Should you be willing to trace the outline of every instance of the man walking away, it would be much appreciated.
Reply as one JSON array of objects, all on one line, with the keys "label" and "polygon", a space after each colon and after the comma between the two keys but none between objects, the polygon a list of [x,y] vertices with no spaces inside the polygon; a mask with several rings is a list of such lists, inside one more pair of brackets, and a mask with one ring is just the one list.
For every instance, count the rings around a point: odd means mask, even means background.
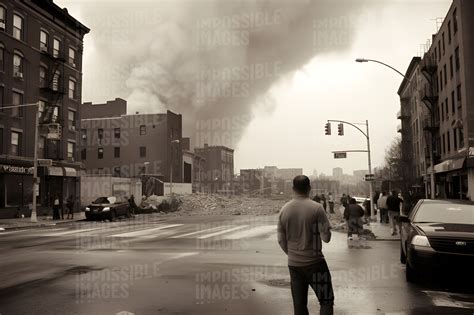
[{"label": "man walking away", "polygon": [[401,205],[403,201],[399,198],[397,192],[393,191],[391,195],[387,198],[387,201],[388,213],[390,220],[392,235],[397,235],[398,218],[400,213],[400,205]]},{"label": "man walking away", "polygon": [[380,211],[380,223],[389,223],[388,218],[387,199],[387,193],[386,191],[382,192],[382,196],[378,198],[377,205]]},{"label": "man walking away", "polygon": [[344,219],[346,219],[348,231],[348,239],[352,241],[352,236],[355,232],[359,237],[363,229],[362,218],[364,215],[364,211],[362,207],[356,203],[355,197],[349,200],[349,205],[345,208],[344,215]]},{"label": "man walking away", "polygon": [[335,200],[333,195],[331,192],[328,194],[328,198],[330,213],[334,213],[334,202]]},{"label": "man walking away", "polygon": [[53,220],[58,220],[60,219],[59,210],[60,203],[58,195],[55,195],[53,202]]},{"label": "man walking away", "polygon": [[333,314],[334,296],[330,272],[322,251],[322,241],[328,243],[331,238],[330,224],[322,205],[313,201],[308,197],[311,189],[309,178],[303,175],[299,175],[294,178],[293,182],[294,198],[283,206],[280,212],[278,224],[278,241],[281,248],[288,256],[288,263],[291,281],[291,290],[295,315],[304,315],[309,314],[307,303],[309,285],[316,294],[320,304],[320,314]]},{"label": "man walking away", "polygon": [[71,219],[73,219],[74,207],[74,200],[73,195],[69,195],[69,196],[66,202],[67,210],[67,218],[68,220],[70,215],[71,215]]},{"label": "man walking away", "polygon": [[321,199],[323,207],[326,213],[327,213],[327,203],[326,198],[324,194],[324,192],[321,196]]}]

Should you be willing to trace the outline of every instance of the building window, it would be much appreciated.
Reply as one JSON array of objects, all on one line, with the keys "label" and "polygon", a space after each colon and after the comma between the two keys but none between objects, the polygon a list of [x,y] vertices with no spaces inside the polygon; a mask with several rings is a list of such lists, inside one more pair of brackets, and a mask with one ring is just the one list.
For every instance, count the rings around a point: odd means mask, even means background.
[{"label": "building window", "polygon": [[443,57],[445,54],[445,35],[443,31],[442,36],[442,43]]},{"label": "building window", "polygon": [[68,122],[69,130],[74,131],[76,130],[76,112],[72,110],[69,110],[68,113]]},{"label": "building window", "polygon": [[447,141],[447,153],[449,153],[451,148],[450,147],[450,132],[448,131],[446,135]]},{"label": "building window", "polygon": [[[23,94],[16,92],[12,92],[12,104],[15,105],[19,105],[23,104]],[[23,112],[23,109],[20,107],[16,107],[18,108],[12,108],[11,111],[12,116],[19,117],[21,117]]]},{"label": "building window", "polygon": [[44,158],[45,156],[45,148],[46,138],[44,137],[39,137],[38,142],[38,157],[40,158]]},{"label": "building window", "polygon": [[438,61],[440,61],[441,57],[441,50],[442,52],[441,47],[441,42],[442,41],[438,40],[438,50],[439,52],[438,57]]},{"label": "building window", "polygon": [[449,117],[449,99],[447,98],[445,100],[445,104],[446,118],[448,121]]},{"label": "building window", "polygon": [[146,135],[146,126],[144,125],[140,125],[139,130],[140,135]]},{"label": "building window", "polygon": [[18,54],[19,53],[14,53],[13,60],[13,75],[14,77],[22,79],[23,77],[23,59],[22,55]]},{"label": "building window", "polygon": [[41,100],[39,100],[38,103],[38,114],[40,122],[43,122],[44,118],[43,116],[45,109],[46,105],[45,101]]},{"label": "building window", "polygon": [[451,21],[448,21],[448,43],[450,44],[452,40],[451,27]]},{"label": "building window", "polygon": [[445,64],[443,68],[444,72],[444,84],[446,87],[447,83],[447,65]]},{"label": "building window", "polygon": [[67,145],[67,157],[69,160],[73,160],[74,162],[74,155],[75,147],[75,143],[71,142],[68,142]]},{"label": "building window", "polygon": [[453,148],[456,152],[458,146],[457,143],[457,130],[455,130],[457,129],[453,130]]},{"label": "building window", "polygon": [[19,132],[11,131],[11,154],[15,156],[20,156],[21,154],[22,136],[23,135]]},{"label": "building window", "polygon": [[112,176],[116,177],[120,177],[121,175],[121,171],[120,167],[114,167],[114,175]]},{"label": "building window", "polygon": [[0,6],[0,28],[1,30],[5,30],[6,20],[6,9],[2,6]]},{"label": "building window", "polygon": [[55,91],[59,91],[60,85],[60,77],[61,79],[60,72],[57,70],[56,70],[53,76],[52,85],[52,90]]},{"label": "building window", "polygon": [[[4,48],[3,44],[0,44],[0,71],[4,72]],[[1,9],[1,5],[0,7]]]},{"label": "building window", "polygon": [[120,147],[114,147],[114,158],[120,158]]},{"label": "building window", "polygon": [[446,141],[445,134],[442,135],[443,140],[442,144],[443,148],[442,147],[443,156],[446,152]]},{"label": "building window", "polygon": [[459,145],[458,146],[459,148],[463,148],[464,146],[464,136],[463,129],[458,129],[459,134],[458,135],[458,141]]},{"label": "building window", "polygon": [[457,72],[460,68],[460,61],[459,48],[458,46],[455,50],[455,60],[456,70]]},{"label": "building window", "polygon": [[87,129],[81,129],[81,136],[83,143],[86,143],[87,137]]},{"label": "building window", "polygon": [[442,68],[439,74],[440,92],[441,91],[443,90],[443,73]]},{"label": "building window", "polygon": [[104,153],[104,149],[102,148],[98,148],[98,159],[103,159]]},{"label": "building window", "polygon": [[114,128],[114,138],[119,139],[120,139],[121,133],[120,128]]},{"label": "building window", "polygon": [[85,148],[81,150],[81,160],[86,160],[87,158],[87,152]]},{"label": "building window", "polygon": [[[4,105],[4,87],[2,86],[0,86],[0,107],[3,107]],[[2,109],[1,109],[2,111],[4,110]]]},{"label": "building window", "polygon": [[70,79],[69,82],[69,98],[71,99],[75,99],[76,93],[76,81],[72,79]]},{"label": "building window", "polygon": [[57,106],[55,106],[53,112],[52,118],[52,122],[56,123],[57,122],[59,121],[59,107]]},{"label": "building window", "polygon": [[457,12],[457,8],[455,8],[453,12],[453,22],[454,34],[456,34],[458,29],[458,21]]},{"label": "building window", "polygon": [[450,59],[450,73],[451,79],[453,78],[454,74],[454,66],[453,57],[451,54]]},{"label": "building window", "polygon": [[47,70],[44,66],[40,66],[39,71],[39,86],[43,88],[47,86]]},{"label": "building window", "polygon": [[139,148],[139,152],[141,158],[146,157],[146,147],[142,146],[140,147]]},{"label": "building window", "polygon": [[98,131],[98,137],[99,141],[103,139],[104,134],[104,130],[101,128],[99,128]]},{"label": "building window", "polygon": [[444,104],[442,101],[440,108],[441,115],[441,119],[443,122],[444,118]]},{"label": "building window", "polygon": [[13,19],[13,37],[19,40],[23,40],[23,18],[18,15],[14,14]]},{"label": "building window", "polygon": [[48,33],[42,30],[40,32],[40,50],[46,52],[48,51],[48,45],[49,37]]},{"label": "building window", "polygon": [[75,54],[75,50],[74,49],[70,47],[68,51],[68,56],[69,56],[68,60],[70,65],[74,67],[76,66]]},{"label": "building window", "polygon": [[455,96],[455,91],[453,90],[451,94],[451,100],[452,114],[456,113],[455,112],[455,107],[456,103]]},{"label": "building window", "polygon": [[462,98],[461,89],[461,85],[460,83],[457,87],[457,94],[458,108],[461,108],[462,106]]},{"label": "building window", "polygon": [[56,59],[57,58],[60,56],[60,47],[61,43],[59,39],[55,38],[53,40],[53,55]]}]

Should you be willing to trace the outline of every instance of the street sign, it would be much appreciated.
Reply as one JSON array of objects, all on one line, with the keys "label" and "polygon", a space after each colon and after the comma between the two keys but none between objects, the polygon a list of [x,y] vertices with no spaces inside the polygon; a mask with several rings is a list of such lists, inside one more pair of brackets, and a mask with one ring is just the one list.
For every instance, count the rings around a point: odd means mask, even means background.
[{"label": "street sign", "polygon": [[368,181],[374,181],[375,179],[375,178],[374,174],[365,174],[365,179],[363,180]]},{"label": "street sign", "polygon": [[334,152],[334,158],[336,159],[340,159],[347,158],[347,153],[345,152]]},{"label": "street sign", "polygon": [[38,166],[41,166],[48,167],[52,166],[52,160],[50,159],[38,159],[37,162],[38,162]]}]

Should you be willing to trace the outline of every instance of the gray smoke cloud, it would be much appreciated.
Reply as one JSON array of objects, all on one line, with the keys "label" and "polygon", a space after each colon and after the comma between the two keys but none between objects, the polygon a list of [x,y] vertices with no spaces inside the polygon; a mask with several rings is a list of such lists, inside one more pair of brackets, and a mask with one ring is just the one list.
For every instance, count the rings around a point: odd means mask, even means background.
[{"label": "gray smoke cloud", "polygon": [[[128,102],[130,112],[153,113],[168,109],[183,114],[184,132],[192,137],[195,145],[207,143],[235,146],[251,118],[253,108],[260,105],[270,112],[273,108],[273,101],[266,93],[272,85],[303,66],[319,54],[346,50],[350,47],[356,34],[357,23],[371,17],[364,15],[366,1],[319,0],[309,1],[233,1],[211,0],[207,1],[177,1],[163,2],[157,1],[110,3],[85,5],[82,10],[85,22],[92,30],[91,35],[94,50],[92,75],[86,75],[92,82],[83,94],[94,101],[124,97]],[[222,136],[229,131],[233,132],[231,136]]]}]

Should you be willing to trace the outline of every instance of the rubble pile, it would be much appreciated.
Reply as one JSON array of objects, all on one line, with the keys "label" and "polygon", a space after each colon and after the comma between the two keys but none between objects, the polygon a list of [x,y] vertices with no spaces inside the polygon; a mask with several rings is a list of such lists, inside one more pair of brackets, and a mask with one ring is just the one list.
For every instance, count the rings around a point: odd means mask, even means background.
[{"label": "rubble pile", "polygon": [[259,197],[229,196],[214,194],[207,194],[197,193],[195,194],[180,196],[182,203],[180,207],[180,213],[191,215],[245,215],[249,214],[256,215],[268,215],[278,213],[282,206],[288,200],[281,200]]}]

